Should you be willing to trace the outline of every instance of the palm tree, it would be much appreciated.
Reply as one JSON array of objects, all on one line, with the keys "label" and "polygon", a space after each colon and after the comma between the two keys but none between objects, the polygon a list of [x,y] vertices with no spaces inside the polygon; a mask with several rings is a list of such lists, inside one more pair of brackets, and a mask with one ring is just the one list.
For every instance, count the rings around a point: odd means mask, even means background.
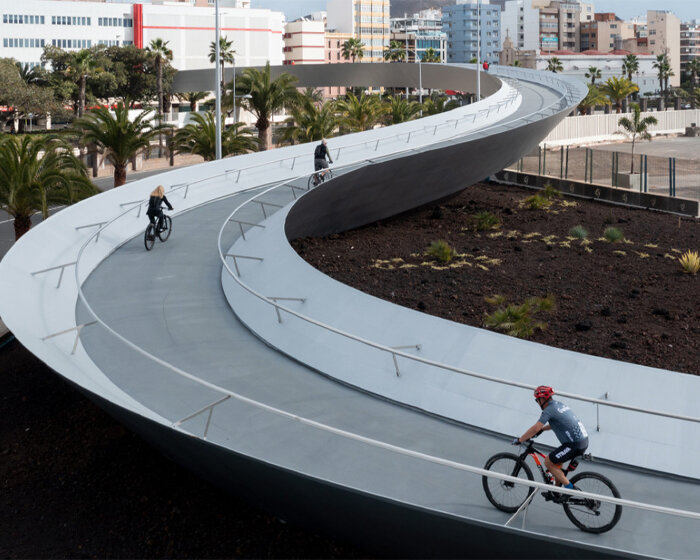
[{"label": "palm tree", "polygon": [[353,63],[357,60],[355,59],[361,60],[364,55],[364,45],[358,38],[352,38],[347,40],[343,43],[342,50],[342,55],[345,60],[349,60],[350,58]]},{"label": "palm tree", "polygon": [[199,91],[194,92],[188,92],[180,93],[176,94],[179,100],[189,103],[191,112],[196,112],[198,102],[209,96],[209,92]]},{"label": "palm tree", "polygon": [[408,100],[401,97],[391,97],[386,101],[385,101],[390,124],[396,124],[413,120],[420,112],[422,108],[421,104],[417,102]]},{"label": "palm tree", "polygon": [[616,113],[620,113],[622,110],[622,102],[633,93],[639,90],[638,86],[626,78],[618,78],[612,75],[601,87],[601,92],[609,98],[611,103],[615,105]]},{"label": "palm tree", "polygon": [[509,66],[517,67],[521,67],[521,61],[518,59],[517,59],[513,61],[513,63]]},{"label": "palm tree", "polygon": [[163,62],[172,60],[173,56],[173,51],[167,47],[169,41],[164,41],[160,38],[156,38],[150,42],[150,45],[146,48],[151,54],[155,63],[158,103],[158,117],[161,121],[163,114]]},{"label": "palm tree", "polygon": [[434,48],[430,47],[424,51],[423,55],[420,60],[425,63],[438,63],[442,62],[440,55]]},{"label": "palm tree", "polygon": [[[234,41],[228,41],[227,36],[219,36],[219,54],[221,70],[221,86],[222,96],[225,91],[224,69],[225,63],[234,64],[236,51],[232,47]],[[215,41],[210,42],[209,59],[210,63],[216,63],[216,45]]]},{"label": "palm tree", "polygon": [[99,71],[95,57],[92,51],[84,49],[79,51],[72,53],[68,66],[65,72],[67,76],[77,84],[79,89],[78,110],[78,118],[82,117],[85,112],[85,107],[87,83],[87,79],[95,74]]},{"label": "palm tree", "polygon": [[590,114],[593,108],[600,105],[609,105],[609,100],[601,91],[598,87],[592,84],[588,84],[588,93],[584,99],[579,103],[578,108],[580,114]]},{"label": "palm tree", "polygon": [[130,121],[128,106],[120,101],[114,111],[114,117],[108,109],[100,107],[91,111],[74,123],[74,129],[80,136],[80,141],[82,145],[92,144],[96,145],[99,151],[114,167],[114,188],[126,183],[127,167],[128,163],[140,151],[150,152],[150,141],[158,135],[165,127],[152,124],[152,109],[144,110]]},{"label": "palm tree", "polygon": [[634,103],[631,107],[632,111],[632,118],[622,117],[619,119],[618,124],[623,129],[622,133],[629,135],[632,139],[631,154],[631,164],[630,175],[634,174],[634,152],[635,142],[638,137],[641,140],[651,140],[651,136],[648,130],[648,126],[657,124],[657,119],[652,116],[648,116],[642,119],[640,115],[640,108],[638,104]]},{"label": "palm tree", "polygon": [[289,125],[282,130],[282,137],[285,141],[302,143],[316,141],[334,136],[338,127],[339,123],[334,102],[317,103],[307,96],[301,96],[299,102],[291,111],[292,115],[287,121]]},{"label": "palm tree", "polygon": [[590,79],[591,81],[591,85],[594,85],[596,79],[601,79],[602,75],[601,70],[594,66],[589,67],[589,68],[587,73],[585,73],[585,77]]},{"label": "palm tree", "polygon": [[628,54],[623,61],[622,66],[623,74],[626,74],[627,78],[632,82],[632,77],[639,69],[639,61],[637,56],[633,54]]},{"label": "palm tree", "polygon": [[302,93],[301,91],[301,98],[306,98],[310,99],[314,103],[322,103],[324,99],[322,90],[312,87],[306,87]]},{"label": "palm tree", "polygon": [[554,56],[549,59],[547,67],[547,71],[550,71],[554,73],[561,72],[564,70],[561,60],[557,57]]},{"label": "palm tree", "polygon": [[695,89],[697,85],[697,79],[700,74],[700,58],[694,58],[688,62],[686,66],[686,71],[690,76],[690,86],[689,90],[691,91]]},{"label": "palm tree", "polygon": [[70,146],[55,136],[26,136],[20,137],[4,135],[0,142],[0,207],[14,218],[15,240],[19,238],[31,228],[31,215],[40,211],[45,220],[48,216],[49,206],[53,204],[70,204],[97,193],[97,189],[88,178],[86,169],[78,157],[74,156]]},{"label": "palm tree", "polygon": [[[173,56],[173,51],[167,47],[169,41],[163,41],[160,37],[151,41],[147,49],[153,57],[155,63],[158,105],[158,111],[157,115],[158,123],[162,125],[163,111],[163,62],[172,60]],[[158,156],[162,158],[163,146],[162,135],[159,135],[159,151]]]},{"label": "palm tree", "polygon": [[253,114],[256,118],[256,126],[261,143],[262,150],[267,150],[269,143],[268,139],[271,119],[275,112],[280,110],[286,105],[294,104],[299,95],[293,84],[297,81],[297,78],[287,73],[282,73],[276,80],[272,80],[269,60],[262,71],[255,68],[246,68],[238,79],[236,89],[246,96],[241,99],[241,106]]},{"label": "palm tree", "polygon": [[660,85],[660,92],[665,98],[667,94],[668,82],[669,78],[674,75],[667,54],[663,53],[656,56],[656,60],[653,64],[653,68],[657,69],[657,75]]},{"label": "palm tree", "polygon": [[32,84],[37,85],[43,85],[47,82],[43,74],[41,66],[30,66],[28,63],[14,62],[19,71],[20,77],[25,84],[30,85]]},{"label": "palm tree", "polygon": [[[173,140],[176,153],[191,153],[203,157],[205,161],[212,161],[216,159],[216,127],[215,114],[209,111],[204,114],[194,113],[191,117],[194,122],[187,125],[176,132]],[[223,157],[256,151],[259,147],[259,139],[252,135],[249,129],[242,129],[245,125],[241,122],[237,122],[233,125],[225,128],[222,125],[221,139]]]},{"label": "palm tree", "polygon": [[459,101],[455,100],[450,100],[445,96],[437,92],[433,92],[423,105],[423,115],[435,115],[450,110],[459,106]]},{"label": "palm tree", "polygon": [[385,47],[383,56],[385,61],[395,62],[404,60],[406,56],[406,51],[404,45],[399,41],[395,40],[391,40],[389,46]]},{"label": "palm tree", "polygon": [[386,112],[386,108],[378,95],[366,95],[363,91],[359,97],[349,91],[343,99],[339,99],[336,103],[336,109],[340,117],[340,121],[343,126],[352,131],[361,131],[370,130],[380,123],[383,117]]}]

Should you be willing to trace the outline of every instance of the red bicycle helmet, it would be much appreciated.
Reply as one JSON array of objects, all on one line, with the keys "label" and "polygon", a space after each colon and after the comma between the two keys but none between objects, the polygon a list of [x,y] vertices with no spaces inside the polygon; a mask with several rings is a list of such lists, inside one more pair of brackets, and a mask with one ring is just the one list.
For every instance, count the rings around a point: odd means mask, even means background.
[{"label": "red bicycle helmet", "polygon": [[537,387],[534,391],[534,397],[536,400],[542,398],[546,400],[550,399],[554,395],[554,391],[552,387],[542,385]]}]

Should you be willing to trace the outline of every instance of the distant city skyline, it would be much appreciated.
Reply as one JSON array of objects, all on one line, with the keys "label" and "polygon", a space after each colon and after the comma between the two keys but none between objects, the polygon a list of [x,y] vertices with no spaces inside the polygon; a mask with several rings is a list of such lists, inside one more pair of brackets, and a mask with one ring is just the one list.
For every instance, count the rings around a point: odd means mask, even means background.
[{"label": "distant city skyline", "polygon": [[[694,19],[700,20],[700,2],[696,0],[599,0],[593,2],[596,12],[613,12],[623,19],[630,19],[634,17],[645,17],[647,10],[669,10],[682,21],[688,21]],[[266,8],[283,12],[289,21],[316,11],[324,11],[326,7],[326,0],[251,0],[251,8]],[[424,5],[430,5],[429,0],[425,0]]]}]

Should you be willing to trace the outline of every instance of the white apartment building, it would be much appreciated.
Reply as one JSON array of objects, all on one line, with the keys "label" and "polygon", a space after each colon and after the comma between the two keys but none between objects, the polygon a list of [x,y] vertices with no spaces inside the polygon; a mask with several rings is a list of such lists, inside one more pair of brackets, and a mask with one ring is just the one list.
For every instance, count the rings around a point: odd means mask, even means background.
[{"label": "white apartment building", "polygon": [[540,24],[539,11],[537,8],[533,8],[531,0],[507,0],[504,4],[504,8],[501,14],[501,35],[502,45],[508,35],[512,43],[512,47],[521,50],[539,50],[540,46]]},{"label": "white apartment building", "polygon": [[365,46],[362,62],[383,62],[384,49],[389,46],[390,36],[390,0],[327,0],[327,29],[334,32],[347,33],[360,40]]},{"label": "white apartment building", "polygon": [[304,18],[290,22],[285,25],[283,38],[284,46],[284,64],[321,64],[325,62],[325,26],[323,21],[315,21]]},{"label": "white apartment building", "polygon": [[648,39],[648,49],[650,53],[657,55],[667,53],[673,73],[669,81],[670,87],[680,87],[681,75],[681,36],[680,31],[681,23],[679,18],[669,11],[656,11],[648,10],[647,15]]},{"label": "white apartment building", "polygon": [[[23,63],[39,64],[44,45],[54,45],[65,50],[77,50],[99,44],[111,46],[134,45],[140,48],[146,48],[154,38],[162,38],[173,51],[172,65],[179,70],[211,67],[209,60],[209,49],[215,35],[214,7],[197,7],[188,3],[123,3],[76,1],[28,0],[19,4],[7,0],[0,0],[1,21],[0,26],[0,56],[13,58]],[[250,9],[248,0],[233,0],[220,10],[221,34],[234,42],[237,66],[250,66],[263,65],[269,60],[272,65],[282,65],[283,13],[264,9]]]}]

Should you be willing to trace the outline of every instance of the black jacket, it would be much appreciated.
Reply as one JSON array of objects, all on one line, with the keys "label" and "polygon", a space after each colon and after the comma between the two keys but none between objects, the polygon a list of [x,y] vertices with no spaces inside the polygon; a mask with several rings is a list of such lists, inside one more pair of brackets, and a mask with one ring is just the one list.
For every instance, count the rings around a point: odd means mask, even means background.
[{"label": "black jacket", "polygon": [[161,208],[161,204],[164,202],[170,211],[173,209],[166,196],[160,197],[152,195],[149,199],[147,214],[158,214]]}]

